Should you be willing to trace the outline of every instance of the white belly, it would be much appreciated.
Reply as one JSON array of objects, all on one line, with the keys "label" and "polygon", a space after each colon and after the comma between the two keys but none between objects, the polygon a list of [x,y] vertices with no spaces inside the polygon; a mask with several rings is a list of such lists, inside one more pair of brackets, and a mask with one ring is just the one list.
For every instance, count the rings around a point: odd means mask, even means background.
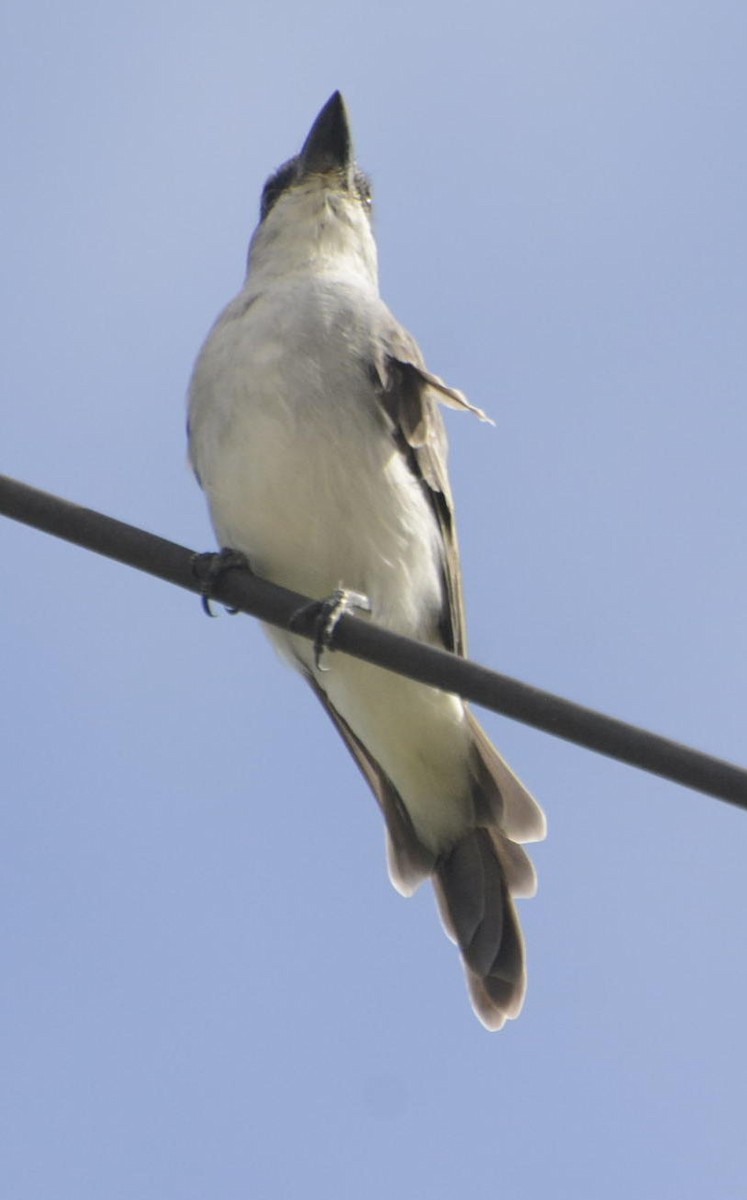
[{"label": "white belly", "polygon": [[423,636],[442,606],[440,534],[426,496],[385,428],[373,389],[363,365],[347,354],[344,343],[321,352],[315,344],[327,331],[278,321],[275,308],[257,312],[253,304],[240,319],[217,324],[195,370],[191,401],[192,457],[209,500],[213,522],[220,541],[246,553],[257,573],[318,599],[342,584],[369,595],[375,620],[406,634]]},{"label": "white belly", "polygon": [[[333,359],[333,370],[322,371],[309,345],[291,354],[287,339],[249,320],[251,311],[241,320],[217,326],[195,371],[192,395],[192,456],[210,503],[213,523],[220,543],[245,552],[255,572],[310,597],[323,598],[342,585],[368,596],[374,621],[411,637],[432,638],[442,603],[440,533],[426,496],[382,422],[372,387],[359,362]],[[330,672],[315,672],[310,643],[274,629],[270,635],[283,652],[301,660],[398,789],[423,840],[436,850],[456,837],[468,812],[468,734],[461,700],[342,655],[333,658]]]}]

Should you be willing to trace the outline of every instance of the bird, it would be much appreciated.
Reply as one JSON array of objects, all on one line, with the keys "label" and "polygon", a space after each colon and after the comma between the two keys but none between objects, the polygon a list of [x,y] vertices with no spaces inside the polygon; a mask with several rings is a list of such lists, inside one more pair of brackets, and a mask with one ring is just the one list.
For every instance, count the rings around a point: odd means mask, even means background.
[{"label": "bird", "polygon": [[[380,298],[370,179],[356,163],[349,113],[340,91],[335,91],[319,112],[299,152],[270,175],[262,191],[258,224],[250,241],[245,285],[216,319],[197,357],[188,389],[188,453],[220,545],[244,556],[254,574],[317,600],[352,597],[368,618],[387,629],[463,656],[466,652],[463,592],[441,404],[485,416],[459,391],[428,370],[418,344]],[[309,683],[356,762],[384,815],[390,881],[405,896],[430,877],[445,930],[461,952],[473,1008],[486,1029],[498,1029],[521,1011],[526,987],[524,940],[514,900],[536,892],[536,871],[522,844],[545,837],[545,817],[538,804],[505,762],[462,698],[338,652],[323,662],[319,646],[285,629],[266,629],[278,651]]]}]

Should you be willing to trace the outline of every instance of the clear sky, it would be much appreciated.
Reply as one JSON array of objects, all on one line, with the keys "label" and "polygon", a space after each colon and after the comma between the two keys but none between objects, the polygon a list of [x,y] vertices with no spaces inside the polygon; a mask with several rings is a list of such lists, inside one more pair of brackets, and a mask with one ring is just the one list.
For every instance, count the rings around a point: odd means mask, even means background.
[{"label": "clear sky", "polygon": [[[456,412],[447,414],[473,656],[498,669],[736,761],[746,762],[746,650],[747,9],[741,0],[679,0],[304,4],[6,0],[0,20],[3,379],[0,422],[2,471],[202,550],[213,544],[202,498],[185,465],[183,397],[194,356],[215,314],[238,288],[264,177],[299,146],[322,102],[339,86],[349,102],[360,161],[373,174],[383,293],[437,372],[495,418],[494,429]],[[443,935],[428,887],[407,903],[389,887],[376,806],[323,713],[247,618],[205,620],[193,596],[3,520],[0,613],[0,1195],[3,1200],[210,1200],[484,1196],[680,1200],[745,1197],[747,814],[487,714],[487,728],[548,811],[549,837],[534,853],[541,889],[522,909],[531,972],[523,1016],[492,1036],[471,1015],[457,953]]]}]

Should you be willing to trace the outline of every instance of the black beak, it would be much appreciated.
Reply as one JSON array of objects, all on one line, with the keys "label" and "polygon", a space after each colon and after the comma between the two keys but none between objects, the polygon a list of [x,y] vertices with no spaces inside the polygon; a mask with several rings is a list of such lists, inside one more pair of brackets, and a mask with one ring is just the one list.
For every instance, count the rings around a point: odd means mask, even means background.
[{"label": "black beak", "polygon": [[299,156],[300,177],[312,174],[321,174],[333,171],[346,171],[353,164],[354,154],[349,120],[345,103],[340,92],[336,90],[319,113],[305,141]]}]

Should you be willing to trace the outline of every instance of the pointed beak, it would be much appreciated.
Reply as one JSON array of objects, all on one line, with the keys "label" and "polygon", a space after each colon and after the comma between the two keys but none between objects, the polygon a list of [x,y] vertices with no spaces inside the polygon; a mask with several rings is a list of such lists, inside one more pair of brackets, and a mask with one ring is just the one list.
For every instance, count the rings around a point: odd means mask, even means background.
[{"label": "pointed beak", "polygon": [[322,174],[333,171],[346,172],[354,163],[354,155],[351,130],[346,106],[340,92],[336,91],[330,98],[319,113],[305,141],[299,156],[300,178],[313,174]]}]

